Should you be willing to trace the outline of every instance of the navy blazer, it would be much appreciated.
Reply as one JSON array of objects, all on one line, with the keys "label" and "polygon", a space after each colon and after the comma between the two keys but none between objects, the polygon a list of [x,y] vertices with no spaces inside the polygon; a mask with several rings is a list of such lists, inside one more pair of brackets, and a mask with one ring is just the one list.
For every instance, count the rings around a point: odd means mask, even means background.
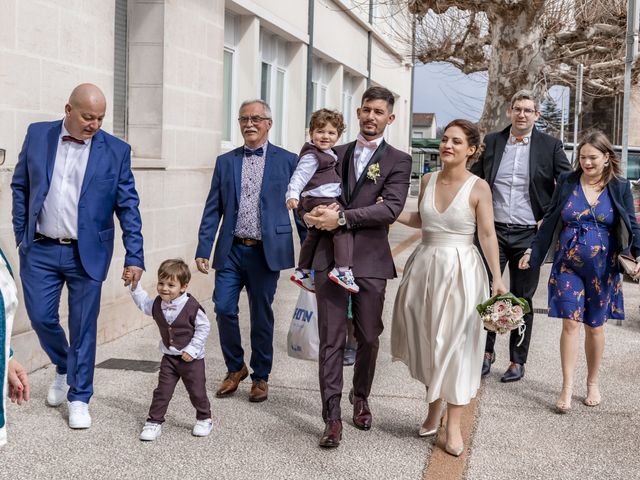
[{"label": "navy blazer", "polygon": [[[223,268],[232,247],[240,199],[242,164],[244,156],[244,147],[239,147],[217,158],[199,230],[198,244],[195,257],[209,259],[216,234],[217,238],[212,266],[215,270]],[[265,257],[270,270],[277,271],[294,267],[294,253],[291,222],[285,199],[288,184],[297,164],[298,155],[268,143],[266,154],[262,185],[260,191],[261,232]],[[297,223],[299,233],[302,239],[305,233],[304,227]]]},{"label": "navy blazer", "polygon": [[[531,134],[531,139],[529,161],[529,193],[533,215],[537,222],[543,218],[551,199],[555,185],[555,181],[561,173],[570,171],[571,167],[563,148],[561,141],[538,130],[534,127]],[[511,124],[500,132],[487,134],[484,140],[485,148],[478,161],[470,167],[470,171],[481,178],[487,181],[492,189],[510,134]]]},{"label": "navy blazer", "polygon": [[[131,148],[127,143],[99,129],[92,139],[88,161],[80,193],[78,207],[78,246],[81,262],[88,275],[96,281],[105,281],[114,249],[114,212],[119,220],[126,252],[124,265],[144,268],[143,247],[139,201],[131,168]],[[17,162],[11,184],[13,201],[12,209],[14,236],[21,253],[27,254],[34,241],[37,219],[49,190],[62,124],[61,120],[52,122],[42,122],[31,124],[28,128],[24,143]]]},{"label": "navy blazer", "polygon": [[[544,261],[550,248],[554,246],[563,226],[561,212],[576,186],[580,182],[581,171],[574,171],[560,175],[550,206],[534,239],[531,246],[532,251],[529,264],[533,267],[539,267]],[[636,257],[640,255],[640,228],[636,221],[632,195],[629,181],[623,178],[614,178],[606,186],[620,220],[614,231],[618,241],[619,251],[631,250],[632,255]]]}]

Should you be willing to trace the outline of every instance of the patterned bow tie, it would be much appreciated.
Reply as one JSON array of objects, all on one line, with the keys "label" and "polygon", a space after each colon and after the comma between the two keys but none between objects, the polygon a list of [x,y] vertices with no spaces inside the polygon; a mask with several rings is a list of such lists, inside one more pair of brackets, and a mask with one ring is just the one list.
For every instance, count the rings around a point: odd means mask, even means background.
[{"label": "patterned bow tie", "polygon": [[378,148],[378,144],[374,141],[368,141],[362,137],[358,136],[356,141],[357,145],[362,146],[360,147],[372,149],[374,150]]},{"label": "patterned bow tie", "polygon": [[261,157],[263,156],[264,151],[262,147],[256,148],[258,149],[253,150],[245,146],[244,149],[244,156],[246,157],[250,157],[254,156]]},{"label": "patterned bow tie", "polygon": [[178,306],[173,303],[169,302],[161,301],[161,309],[164,311],[176,310]]},{"label": "patterned bow tie", "polygon": [[529,142],[529,137],[520,137],[512,136],[511,139],[512,139],[512,143],[516,144],[527,145]]},{"label": "patterned bow tie", "polygon": [[62,141],[65,142],[71,142],[84,145],[85,143],[84,141],[76,138],[69,135],[66,135],[62,137]]}]

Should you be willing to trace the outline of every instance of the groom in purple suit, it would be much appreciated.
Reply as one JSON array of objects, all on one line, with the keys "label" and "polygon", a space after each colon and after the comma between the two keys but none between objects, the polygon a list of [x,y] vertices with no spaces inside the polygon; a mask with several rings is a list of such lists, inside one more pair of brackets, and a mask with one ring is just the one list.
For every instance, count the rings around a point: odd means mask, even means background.
[{"label": "groom in purple suit", "polygon": [[[338,167],[342,174],[342,203],[346,208],[319,208],[304,216],[307,224],[326,231],[318,243],[313,262],[318,310],[320,344],[319,361],[319,375],[323,418],[326,427],[318,445],[327,448],[336,447],[340,444],[342,429],[340,404],[343,385],[343,361],[347,324],[348,291],[332,282],[327,275],[333,267],[333,245],[331,231],[340,228],[349,230],[354,236],[353,272],[360,291],[352,296],[353,319],[357,346],[353,383],[349,398],[353,406],[353,424],[361,430],[370,430],[372,421],[368,400],[374,376],[380,336],[383,330],[382,315],[387,279],[397,277],[388,240],[388,229],[403,209],[410,181],[411,157],[386,143],[383,138],[385,128],[393,122],[394,95],[384,87],[371,87],[364,92],[361,104],[357,111],[360,130],[356,141],[336,148],[339,161]],[[383,197],[385,202],[376,204],[377,197]]]}]

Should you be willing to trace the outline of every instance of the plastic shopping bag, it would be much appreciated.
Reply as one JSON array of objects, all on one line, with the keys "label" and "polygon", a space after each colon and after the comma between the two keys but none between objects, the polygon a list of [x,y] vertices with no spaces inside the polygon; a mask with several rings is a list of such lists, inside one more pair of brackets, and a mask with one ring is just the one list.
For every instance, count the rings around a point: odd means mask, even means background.
[{"label": "plastic shopping bag", "polygon": [[300,293],[293,315],[287,338],[288,355],[294,358],[317,361],[319,350],[318,322],[317,315],[317,304],[315,294],[302,289]]}]

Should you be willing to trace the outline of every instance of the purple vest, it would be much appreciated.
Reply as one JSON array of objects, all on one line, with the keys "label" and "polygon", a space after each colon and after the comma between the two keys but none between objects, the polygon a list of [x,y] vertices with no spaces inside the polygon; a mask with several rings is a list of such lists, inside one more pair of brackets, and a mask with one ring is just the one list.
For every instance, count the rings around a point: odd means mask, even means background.
[{"label": "purple vest", "polygon": [[195,329],[195,320],[199,309],[204,311],[198,302],[192,296],[188,294],[188,299],[180,313],[171,325],[168,324],[161,308],[161,297],[157,296],[152,307],[152,316],[158,326],[163,344],[167,349],[171,347],[181,350],[187,346],[193,337]]},{"label": "purple vest", "polygon": [[319,164],[317,170],[305,186],[303,192],[316,188],[322,185],[333,183],[341,183],[341,177],[336,167],[337,165],[337,160],[329,154],[324,152],[311,143],[307,142],[303,147],[299,155],[300,159],[306,154],[313,154],[317,159]]}]

